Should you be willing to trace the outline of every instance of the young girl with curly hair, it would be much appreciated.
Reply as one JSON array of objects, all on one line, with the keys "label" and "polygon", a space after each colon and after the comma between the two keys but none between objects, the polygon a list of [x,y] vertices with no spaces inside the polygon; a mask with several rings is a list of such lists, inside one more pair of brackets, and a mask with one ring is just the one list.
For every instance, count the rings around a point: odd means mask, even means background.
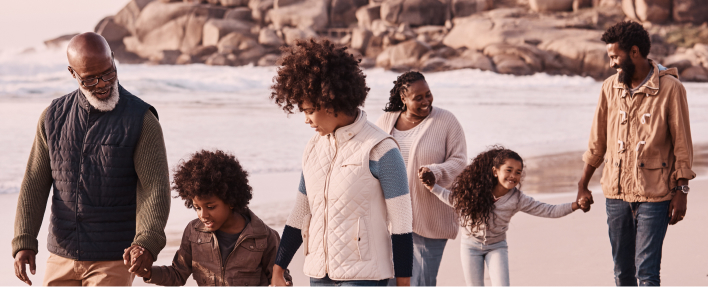
[{"label": "young girl with curly hair", "polygon": [[305,123],[312,127],[316,132],[305,146],[302,162],[302,175],[298,189],[295,206],[286,223],[274,268],[272,284],[285,285],[282,273],[302,244],[305,256],[304,271],[313,286],[365,286],[386,285],[389,279],[395,277],[397,285],[409,285],[413,258],[411,199],[409,193],[405,164],[397,145],[391,136],[367,120],[367,114],[361,110],[369,90],[357,59],[347,52],[345,47],[337,47],[327,40],[307,40],[286,48],[275,78],[271,97],[285,112],[290,113],[296,107],[305,114]]},{"label": "young girl with curly hair", "polygon": [[583,201],[554,205],[540,202],[526,195],[516,187],[521,183],[523,171],[523,161],[517,152],[496,146],[476,156],[457,178],[449,191],[437,184],[433,172],[421,172],[419,176],[421,181],[440,199],[454,208],[467,232],[462,240],[461,255],[463,271],[466,283],[471,286],[484,286],[484,266],[486,262],[493,286],[509,286],[508,249],[506,239],[506,234],[512,216],[519,212],[523,212],[536,216],[551,218],[557,218],[565,216],[580,208],[587,210],[590,206]]},{"label": "young girl with curly hair", "polygon": [[[183,286],[191,275],[199,286],[268,286],[270,282],[279,241],[279,234],[269,227],[248,208],[248,204],[252,197],[252,189],[248,182],[247,173],[233,155],[218,150],[214,151],[202,150],[193,154],[188,161],[182,161],[175,170],[173,188],[185,202],[185,207],[196,210],[198,218],[190,222],[185,228],[179,249],[175,255],[171,266],[154,266],[142,269],[132,266],[130,271],[143,278],[145,282],[165,286]],[[131,261],[145,251],[142,247],[135,245],[125,250],[124,260]]]}]

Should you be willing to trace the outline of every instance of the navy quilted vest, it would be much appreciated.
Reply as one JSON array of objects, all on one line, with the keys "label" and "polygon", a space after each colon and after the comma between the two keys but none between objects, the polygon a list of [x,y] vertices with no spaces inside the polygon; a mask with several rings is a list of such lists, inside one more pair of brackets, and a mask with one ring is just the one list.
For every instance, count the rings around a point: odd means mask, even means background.
[{"label": "navy quilted vest", "polygon": [[115,108],[108,112],[101,112],[92,108],[82,93],[78,90],[54,100],[47,110],[45,120],[45,126],[50,157],[53,180],[52,211],[48,239],[48,248],[51,253],[67,258],[84,261],[98,261],[121,260],[124,248],[130,247],[136,232],[136,188],[138,180],[133,161],[133,153],[140,136],[145,112],[149,109],[157,116],[156,110],[148,104],[119,86],[120,99]]}]

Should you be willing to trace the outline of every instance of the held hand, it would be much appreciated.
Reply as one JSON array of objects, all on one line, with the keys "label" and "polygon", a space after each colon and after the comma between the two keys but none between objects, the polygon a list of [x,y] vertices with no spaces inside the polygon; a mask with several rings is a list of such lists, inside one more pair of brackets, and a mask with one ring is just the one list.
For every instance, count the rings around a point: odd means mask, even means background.
[{"label": "held hand", "polygon": [[35,252],[31,250],[21,250],[16,254],[14,263],[15,275],[22,281],[27,284],[31,286],[32,283],[27,274],[26,269],[26,265],[29,264],[29,268],[32,275],[35,275],[36,271],[36,266],[35,262],[36,256]]},{"label": "held hand", "polygon": [[140,277],[147,278],[151,278],[151,269],[154,259],[151,253],[142,247],[131,250],[131,266],[128,272],[134,273]]},{"label": "held hand", "polygon": [[133,262],[132,258],[138,258],[136,257],[143,253],[140,252],[144,250],[141,246],[135,245],[133,245],[128,248],[124,249],[123,259],[124,261],[124,265],[128,266],[128,267],[132,266],[132,262]]},{"label": "held hand", "polygon": [[[283,268],[276,264],[273,267],[273,272],[271,280],[271,285],[269,286],[292,286],[292,279],[288,271],[283,269]],[[290,278],[285,278],[288,277]]]},{"label": "held hand", "polygon": [[399,286],[411,286],[410,283],[410,277],[396,277],[396,285]]},{"label": "held hand", "polygon": [[669,209],[670,225],[674,225],[680,221],[684,219],[687,209],[687,194],[685,194],[681,191],[676,191],[676,192],[670,203]]},{"label": "held hand", "polygon": [[436,183],[436,179],[434,174],[429,168],[425,167],[421,167],[418,172],[419,180],[429,189],[433,189],[433,188]]},{"label": "held hand", "polygon": [[591,192],[587,187],[579,186],[578,191],[577,197],[577,201],[581,208],[584,212],[588,212],[590,209],[590,205],[594,203],[594,201]]}]

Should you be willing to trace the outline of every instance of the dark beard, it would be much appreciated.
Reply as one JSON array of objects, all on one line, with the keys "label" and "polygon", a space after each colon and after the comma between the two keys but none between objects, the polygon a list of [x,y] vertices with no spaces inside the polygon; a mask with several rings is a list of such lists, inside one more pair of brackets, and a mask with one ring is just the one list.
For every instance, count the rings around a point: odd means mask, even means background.
[{"label": "dark beard", "polygon": [[613,67],[616,68],[620,68],[623,70],[618,75],[620,83],[624,83],[630,90],[632,87],[632,78],[634,75],[636,68],[636,67],[633,63],[629,57],[627,57],[624,61],[620,63],[619,67]]}]

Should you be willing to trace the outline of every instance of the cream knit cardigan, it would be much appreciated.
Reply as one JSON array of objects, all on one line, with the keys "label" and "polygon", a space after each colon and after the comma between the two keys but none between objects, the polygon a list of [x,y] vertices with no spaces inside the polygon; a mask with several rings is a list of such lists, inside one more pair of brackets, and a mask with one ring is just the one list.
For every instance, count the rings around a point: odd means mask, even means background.
[{"label": "cream knit cardigan", "polygon": [[[413,212],[413,232],[423,237],[437,239],[456,239],[459,227],[459,221],[455,211],[426,188],[419,180],[418,171],[419,167],[428,167],[434,174],[438,185],[449,188],[456,178],[467,165],[466,141],[462,127],[454,115],[450,112],[435,106],[429,116],[419,125],[423,125],[417,135],[412,144],[408,158],[407,173]],[[391,134],[401,112],[387,112],[379,118],[376,124],[387,133]]]}]

